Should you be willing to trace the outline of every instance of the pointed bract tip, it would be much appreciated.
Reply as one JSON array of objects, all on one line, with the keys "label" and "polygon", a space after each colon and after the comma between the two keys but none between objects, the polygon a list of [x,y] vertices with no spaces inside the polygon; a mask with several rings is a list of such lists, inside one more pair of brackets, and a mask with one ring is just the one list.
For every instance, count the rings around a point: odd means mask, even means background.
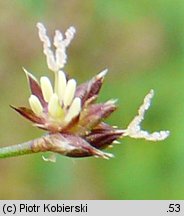
[{"label": "pointed bract tip", "polygon": [[111,99],[109,100],[104,104],[109,105],[115,105],[117,103],[118,99]]},{"label": "pointed bract tip", "polygon": [[106,69],[102,71],[95,77],[98,79],[104,78],[108,71],[108,69]]},{"label": "pointed bract tip", "polygon": [[110,158],[114,158],[114,155],[110,153],[104,153],[103,158],[109,160]]},{"label": "pointed bract tip", "polygon": [[23,66],[22,69],[26,75],[27,76],[30,74]]},{"label": "pointed bract tip", "polygon": [[116,140],[115,141],[114,139],[113,144],[120,144],[122,143]]},{"label": "pointed bract tip", "polygon": [[23,67],[22,68],[23,70],[28,80],[29,80],[29,77],[35,81],[38,82],[36,78],[29,72]]},{"label": "pointed bract tip", "polygon": [[15,110],[16,110],[16,107],[12,105],[9,105],[10,107],[11,108]]}]

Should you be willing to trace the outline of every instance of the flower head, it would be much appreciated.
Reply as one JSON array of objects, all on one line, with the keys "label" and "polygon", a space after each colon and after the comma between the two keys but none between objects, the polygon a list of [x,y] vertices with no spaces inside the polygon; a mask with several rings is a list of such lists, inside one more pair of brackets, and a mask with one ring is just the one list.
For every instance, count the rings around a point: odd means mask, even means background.
[{"label": "flower head", "polygon": [[[76,80],[67,76],[63,69],[67,61],[66,49],[75,35],[75,27],[70,27],[65,33],[65,38],[59,30],[56,30],[53,42],[55,48],[54,52],[51,48],[51,43],[46,33],[46,30],[42,23],[37,24],[40,39],[43,43],[43,51],[46,57],[48,67],[55,75],[54,86],[47,76],[42,76],[39,81],[30,73],[25,69],[23,67],[27,77],[31,92],[29,99],[30,108],[23,107],[13,108],[23,116],[34,123],[34,125],[49,132],[47,135],[42,137],[40,142],[44,143],[44,147],[43,151],[50,151],[73,157],[93,156],[107,158],[114,156],[101,150],[113,144],[117,143],[117,139],[127,136],[134,138],[144,138],[152,141],[163,140],[169,135],[168,131],[155,132],[150,134],[148,132],[141,130],[140,124],[144,117],[145,111],[149,108],[151,99],[153,96],[153,90],[146,96],[143,104],[140,108],[138,114],[129,125],[126,130],[116,128],[109,125],[104,122],[105,118],[109,117],[109,115],[117,109],[116,100],[110,100],[104,103],[96,103],[97,98],[105,76],[107,73],[107,68],[88,81],[78,86]],[[33,146],[36,148],[38,147],[38,142]]]}]

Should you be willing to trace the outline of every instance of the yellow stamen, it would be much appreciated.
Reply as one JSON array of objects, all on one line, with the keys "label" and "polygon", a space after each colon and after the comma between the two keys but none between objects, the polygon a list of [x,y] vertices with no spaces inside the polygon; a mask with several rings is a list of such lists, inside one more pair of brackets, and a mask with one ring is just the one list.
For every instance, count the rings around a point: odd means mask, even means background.
[{"label": "yellow stamen", "polygon": [[55,88],[55,93],[57,94],[60,101],[61,102],[62,102],[64,95],[64,94],[66,87],[66,77],[64,72],[62,71],[58,71],[57,75],[56,73]]},{"label": "yellow stamen", "polygon": [[53,89],[50,81],[49,78],[44,76],[45,77],[41,77],[40,82],[43,95],[45,101],[48,102],[50,101],[51,97],[53,94]]},{"label": "yellow stamen", "polygon": [[31,95],[29,99],[29,103],[31,108],[36,115],[40,116],[42,114],[43,110],[43,108],[39,100],[35,95]]},{"label": "yellow stamen", "polygon": [[68,122],[69,122],[80,113],[81,109],[81,99],[77,97],[73,100],[73,101],[71,105],[65,118],[65,121]]},{"label": "yellow stamen", "polygon": [[74,97],[75,92],[76,88],[76,81],[74,79],[70,79],[67,83],[67,85],[65,91],[63,100],[65,108],[66,107],[68,107],[71,103]]},{"label": "yellow stamen", "polygon": [[48,105],[48,111],[51,117],[55,118],[59,118],[59,120],[64,116],[64,112],[61,107],[59,103],[59,100],[57,94],[54,93],[51,97],[51,98]]}]

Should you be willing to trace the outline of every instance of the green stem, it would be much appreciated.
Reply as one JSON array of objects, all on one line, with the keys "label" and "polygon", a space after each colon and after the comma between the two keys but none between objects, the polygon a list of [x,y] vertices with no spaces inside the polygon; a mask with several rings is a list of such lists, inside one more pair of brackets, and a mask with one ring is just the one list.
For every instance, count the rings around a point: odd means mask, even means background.
[{"label": "green stem", "polygon": [[[55,136],[55,134],[53,135],[46,135],[36,139],[19,144],[5,147],[0,148],[0,159],[3,158],[5,158],[29,154],[40,152],[53,151],[55,150],[55,148],[60,150],[60,146],[61,145],[57,146],[58,141],[57,143],[56,141],[56,145],[54,140],[56,135],[56,139],[57,137],[57,133]],[[59,152],[60,154],[60,151]]]},{"label": "green stem", "polygon": [[0,158],[5,158],[9,157],[18,156],[26,154],[35,153],[32,149],[32,143],[33,143],[32,141],[28,141],[28,142],[23,143],[11,146],[4,147],[0,148]]}]

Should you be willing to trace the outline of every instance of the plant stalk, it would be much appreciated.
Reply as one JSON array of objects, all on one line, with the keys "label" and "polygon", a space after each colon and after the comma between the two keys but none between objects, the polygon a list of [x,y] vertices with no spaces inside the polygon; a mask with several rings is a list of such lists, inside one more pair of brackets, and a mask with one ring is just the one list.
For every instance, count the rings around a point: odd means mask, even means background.
[{"label": "plant stalk", "polygon": [[10,157],[19,156],[27,154],[35,153],[39,152],[43,152],[47,151],[43,137],[37,139],[29,141],[23,143],[10,146],[5,147],[1,147],[0,150],[0,159],[2,158],[6,158]]},{"label": "plant stalk", "polygon": [[0,158],[4,158],[18,156],[26,154],[35,153],[32,149],[32,141],[28,141],[28,142],[23,143],[11,146],[4,147],[0,148]]}]

